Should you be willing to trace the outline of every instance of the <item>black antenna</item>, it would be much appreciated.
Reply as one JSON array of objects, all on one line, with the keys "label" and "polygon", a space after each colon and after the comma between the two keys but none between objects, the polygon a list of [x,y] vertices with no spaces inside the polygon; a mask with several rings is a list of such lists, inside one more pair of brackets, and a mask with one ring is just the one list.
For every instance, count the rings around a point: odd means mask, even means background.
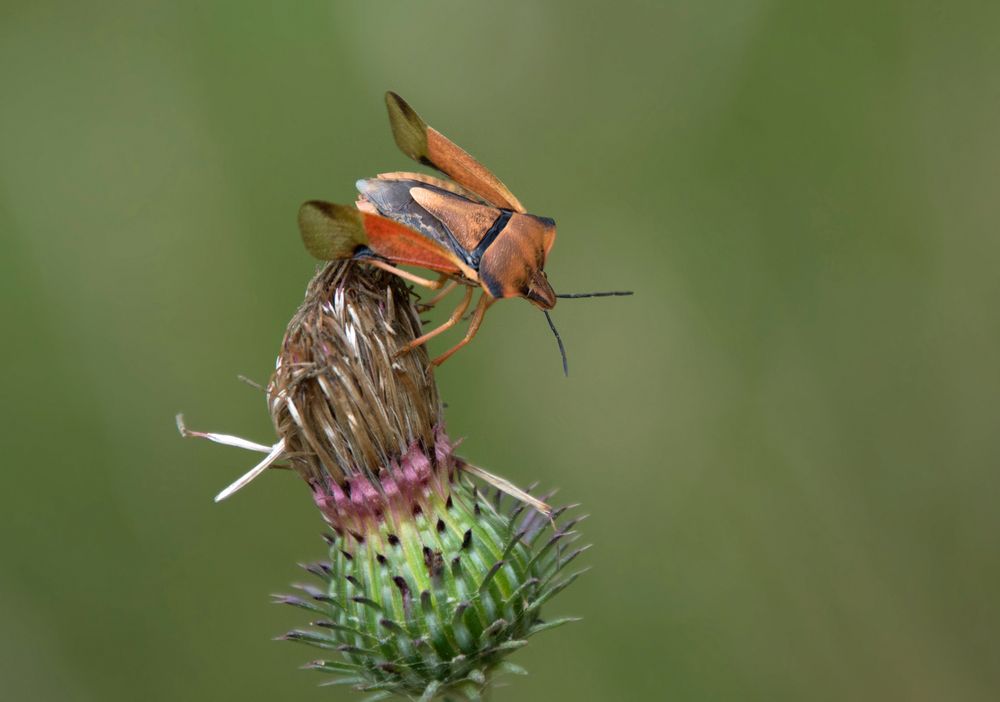
[{"label": "black antenna", "polygon": [[549,326],[557,341],[558,347],[561,355],[563,368],[565,377],[568,377],[568,364],[564,346],[560,336],[553,322],[548,310],[543,310]]},{"label": "black antenna", "polygon": [[629,296],[635,293],[632,291],[603,291],[601,292],[580,293],[558,294],[555,296],[558,298],[582,298],[597,297],[620,296]]}]

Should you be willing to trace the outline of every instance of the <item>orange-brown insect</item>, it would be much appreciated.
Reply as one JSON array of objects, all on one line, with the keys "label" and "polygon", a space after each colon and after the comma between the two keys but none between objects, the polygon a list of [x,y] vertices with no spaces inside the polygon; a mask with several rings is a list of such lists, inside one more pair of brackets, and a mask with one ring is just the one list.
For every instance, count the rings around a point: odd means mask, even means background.
[{"label": "orange-brown insect", "polygon": [[[409,172],[386,173],[356,182],[360,194],[354,208],[320,201],[307,201],[299,211],[299,227],[308,252],[322,260],[359,259],[439,292],[426,304],[434,305],[459,284],[466,286],[464,298],[446,322],[411,342],[403,351],[415,348],[455,325],[470,307],[474,288],[483,290],[464,339],[431,363],[439,365],[474,337],[488,308],[499,298],[524,297],[548,314],[558,298],[548,281],[543,268],[556,236],[555,220],[530,214],[499,179],[470,155],[427,124],[400,96],[388,91],[386,101],[395,142],[406,155],[445,174],[450,180]],[[425,279],[397,266],[412,265],[440,273],[438,280]]]}]

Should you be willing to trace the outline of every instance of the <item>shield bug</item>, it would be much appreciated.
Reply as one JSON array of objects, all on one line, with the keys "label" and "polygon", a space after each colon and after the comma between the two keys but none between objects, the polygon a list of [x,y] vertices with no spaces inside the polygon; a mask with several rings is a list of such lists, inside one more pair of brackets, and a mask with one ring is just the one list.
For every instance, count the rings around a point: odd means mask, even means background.
[{"label": "shield bug", "polygon": [[[411,282],[439,291],[426,305],[431,307],[459,285],[465,286],[464,299],[445,322],[409,343],[401,353],[416,347],[456,325],[470,307],[475,288],[482,291],[463,340],[430,363],[437,366],[469,342],[477,332],[489,307],[500,298],[523,297],[545,312],[552,331],[556,331],[548,312],[560,297],[627,295],[631,292],[615,292],[556,295],[543,269],[557,234],[554,219],[529,214],[507,187],[483,165],[424,121],[400,96],[388,91],[386,101],[393,137],[403,154],[446,175],[448,179],[412,172],[392,172],[357,181],[359,195],[354,207],[319,201],[307,201],[300,209],[298,221],[304,243],[311,254],[322,260],[357,259],[393,273]],[[424,278],[398,266],[417,266],[440,274],[437,279]],[[562,343],[556,332],[565,371],[566,361]]]}]

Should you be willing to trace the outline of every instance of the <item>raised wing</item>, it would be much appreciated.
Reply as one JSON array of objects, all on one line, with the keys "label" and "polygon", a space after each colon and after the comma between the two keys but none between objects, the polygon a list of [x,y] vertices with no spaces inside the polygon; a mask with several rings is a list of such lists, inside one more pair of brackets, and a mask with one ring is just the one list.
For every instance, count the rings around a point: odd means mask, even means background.
[{"label": "raised wing", "polygon": [[307,251],[316,258],[323,260],[339,260],[351,258],[359,248],[368,245],[368,238],[359,216],[359,212],[353,208],[321,201],[308,201],[300,207],[298,218],[299,229]]},{"label": "raised wing", "polygon": [[299,209],[299,225],[306,248],[314,256],[323,260],[335,260],[346,259],[365,254],[365,247],[374,254],[395,264],[412,265],[448,274],[462,274],[462,269],[455,254],[445,247],[421,233],[380,215],[362,211],[353,207],[318,201],[308,201]]},{"label": "raised wing", "polygon": [[433,167],[444,173],[461,185],[476,193],[498,207],[522,213],[526,210],[505,185],[484,166],[462,149],[427,124],[400,96],[390,91],[386,93],[386,102],[391,126],[396,143],[403,153],[420,163]]}]

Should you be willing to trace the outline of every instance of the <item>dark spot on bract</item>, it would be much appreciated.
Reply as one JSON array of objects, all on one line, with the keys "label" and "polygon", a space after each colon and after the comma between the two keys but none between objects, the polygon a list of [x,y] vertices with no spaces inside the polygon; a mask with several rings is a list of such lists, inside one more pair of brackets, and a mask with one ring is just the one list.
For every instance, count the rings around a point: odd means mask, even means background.
[{"label": "dark spot on bract", "polygon": [[423,553],[425,565],[432,577],[436,577],[441,573],[443,566],[443,559],[442,554],[438,551],[436,551],[424,546]]},{"label": "dark spot on bract", "polygon": [[404,600],[408,599],[410,596],[410,590],[406,581],[403,577],[399,576],[394,576],[393,581],[399,590]]}]

